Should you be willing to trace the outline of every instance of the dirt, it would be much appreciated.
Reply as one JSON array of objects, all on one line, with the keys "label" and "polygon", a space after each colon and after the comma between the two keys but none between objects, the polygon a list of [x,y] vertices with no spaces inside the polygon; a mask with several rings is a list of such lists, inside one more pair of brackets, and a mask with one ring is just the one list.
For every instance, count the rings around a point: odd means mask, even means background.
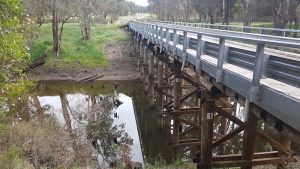
[{"label": "dirt", "polygon": [[[295,159],[296,157],[297,162],[293,163],[290,163],[287,167],[287,169],[299,169],[300,167],[300,156],[296,156]],[[275,165],[267,165],[265,166],[258,166],[252,168],[254,169],[277,169],[277,166]]]},{"label": "dirt", "polygon": [[110,81],[137,80],[141,77],[137,65],[137,58],[134,53],[133,43],[129,40],[117,42],[107,44],[104,48],[104,53],[108,60],[108,66],[101,68],[87,68],[79,63],[72,66],[68,66],[69,68],[65,70],[60,70],[50,71],[46,69],[43,65],[35,68],[28,73],[27,76],[28,80],[40,81],[40,80],[44,81],[51,80],[63,80],[74,81],[97,74],[104,76],[95,81]]}]

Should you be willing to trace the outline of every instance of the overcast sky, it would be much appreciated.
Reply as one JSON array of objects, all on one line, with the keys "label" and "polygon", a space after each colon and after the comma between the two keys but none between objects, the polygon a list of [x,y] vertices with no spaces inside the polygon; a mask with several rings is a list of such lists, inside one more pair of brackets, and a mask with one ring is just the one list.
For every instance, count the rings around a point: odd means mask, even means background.
[{"label": "overcast sky", "polygon": [[148,5],[148,0],[128,0],[126,1],[131,1],[139,5],[146,6]]}]

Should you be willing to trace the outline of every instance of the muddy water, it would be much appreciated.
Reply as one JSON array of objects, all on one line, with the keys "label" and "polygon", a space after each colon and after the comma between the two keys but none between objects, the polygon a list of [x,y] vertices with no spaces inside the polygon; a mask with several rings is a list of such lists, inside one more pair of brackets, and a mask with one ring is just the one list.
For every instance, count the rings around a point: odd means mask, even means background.
[{"label": "muddy water", "polygon": [[110,83],[77,84],[65,82],[40,82],[35,91],[28,99],[28,103],[29,111],[24,111],[20,118],[24,120],[33,119],[37,117],[50,118],[54,118],[65,130],[81,139],[83,138],[90,143],[88,148],[94,151],[97,155],[96,159],[100,166],[108,166],[118,162],[124,154],[124,146],[115,146],[118,145],[125,145],[129,146],[127,157],[133,162],[139,164],[151,163],[158,160],[167,162],[171,160],[171,153],[167,144],[168,140],[168,133],[158,130],[158,116],[154,107],[150,106],[147,95],[142,84],[138,82]]}]

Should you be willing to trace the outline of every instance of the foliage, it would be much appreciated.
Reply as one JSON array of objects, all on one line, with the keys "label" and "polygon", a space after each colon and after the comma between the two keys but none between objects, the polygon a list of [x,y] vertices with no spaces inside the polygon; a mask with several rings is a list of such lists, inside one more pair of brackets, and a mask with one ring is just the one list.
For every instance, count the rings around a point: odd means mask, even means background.
[{"label": "foliage", "polygon": [[69,69],[73,66],[78,65],[78,61],[82,65],[88,67],[96,68],[105,66],[108,62],[104,55],[103,48],[105,45],[111,42],[125,40],[126,36],[116,25],[96,25],[92,26],[92,30],[93,36],[87,43],[84,43],[80,35],[80,24],[70,23],[65,24],[65,31],[63,35],[62,50],[61,56],[57,58],[53,56],[51,52],[52,47],[51,30],[51,24],[43,24],[39,30],[38,37],[35,41],[31,51],[31,60],[36,60],[45,53],[48,57],[45,66],[48,70],[53,71]]},{"label": "foliage", "polygon": [[[7,152],[10,152],[2,158],[0,156],[0,163],[6,163],[6,165],[12,165],[17,157],[24,159],[32,164],[37,168],[47,167],[48,168],[71,168],[74,164],[78,164],[78,166],[86,166],[90,164],[93,159],[91,157],[92,150],[88,148],[80,149],[80,153],[75,147],[75,142],[77,147],[78,145],[74,140],[74,138],[62,128],[54,119],[50,118],[46,118],[38,121],[24,122],[17,123],[16,125],[9,126],[4,135],[0,140],[1,144],[3,148],[8,147],[15,147],[11,150]],[[91,144],[88,141],[87,144]]]},{"label": "foliage", "polygon": [[30,23],[30,21],[25,14],[21,2],[18,0],[1,0],[0,3],[0,109],[1,133],[7,126],[4,124],[8,109],[7,101],[14,100],[18,97],[22,95],[31,87],[32,83],[30,82],[24,82],[22,78],[22,72],[27,64],[28,56],[26,44],[26,38],[25,34]]},{"label": "foliage", "polygon": [[0,168],[7,169],[32,169],[35,168],[26,162],[27,161],[22,160],[19,158],[20,154],[20,150],[14,145],[13,145],[9,147],[8,150],[1,154],[0,155]]},{"label": "foliage", "polygon": [[188,22],[191,21],[196,21],[197,18],[199,22],[214,23],[221,23],[228,24],[232,21],[243,21],[244,26],[251,26],[251,22],[273,22],[272,27],[282,28],[286,28],[289,21],[289,27],[292,28],[292,24],[294,21],[294,28],[298,29],[300,24],[300,0],[183,0],[149,0],[150,8],[150,13],[156,14],[157,18],[161,20],[182,21]]},{"label": "foliage", "polygon": [[28,57],[27,51],[25,46],[26,42],[23,34],[24,30],[22,25],[23,25],[22,21],[23,17],[22,15],[24,11],[21,4],[18,0],[1,0],[0,3],[0,86],[3,92],[2,86],[6,82],[14,82],[18,80],[18,78],[22,72],[22,68],[26,65],[26,60]]}]

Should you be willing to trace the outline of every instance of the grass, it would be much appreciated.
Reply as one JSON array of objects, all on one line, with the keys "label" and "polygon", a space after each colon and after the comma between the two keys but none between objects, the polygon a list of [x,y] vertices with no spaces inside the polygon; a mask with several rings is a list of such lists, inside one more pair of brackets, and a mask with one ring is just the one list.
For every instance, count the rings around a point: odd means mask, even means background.
[{"label": "grass", "polygon": [[106,66],[109,63],[104,54],[103,49],[106,44],[112,42],[126,40],[126,36],[124,32],[120,29],[118,25],[101,25],[97,24],[92,27],[92,37],[87,43],[83,42],[81,31],[80,23],[66,23],[64,29],[62,36],[61,53],[59,57],[55,57],[52,52],[52,35],[51,24],[43,24],[38,30],[37,37],[34,41],[31,52],[31,60],[35,61],[45,54],[48,56],[46,62],[45,66],[48,68],[61,69],[65,69],[71,66],[78,65],[78,62],[85,67],[89,67],[93,68]]},{"label": "grass", "polygon": [[172,164],[167,165],[165,162],[156,162],[155,164],[151,165],[147,165],[146,164],[145,169],[194,169],[196,168],[195,164],[194,164],[191,162],[176,161]]}]

